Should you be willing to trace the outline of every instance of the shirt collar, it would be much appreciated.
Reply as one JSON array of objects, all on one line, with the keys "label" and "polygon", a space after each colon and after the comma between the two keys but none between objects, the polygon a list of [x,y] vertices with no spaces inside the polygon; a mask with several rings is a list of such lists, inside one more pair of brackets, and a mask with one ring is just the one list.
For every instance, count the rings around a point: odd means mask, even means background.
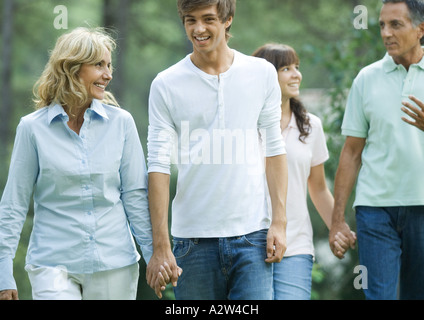
[{"label": "shirt collar", "polygon": [[[48,123],[50,124],[56,117],[60,116],[68,118],[68,116],[61,104],[55,103],[53,103],[53,104],[49,106],[48,113]],[[105,110],[103,105],[99,100],[95,99],[94,98],[88,110],[90,110],[103,118],[108,119],[110,119],[109,118]]]},{"label": "shirt collar", "polygon": [[294,113],[292,111],[291,113],[291,117],[290,121],[288,125],[288,127],[294,128],[298,128],[296,120],[296,117]]},{"label": "shirt collar", "polygon": [[[398,68],[398,66],[394,61],[392,57],[387,53],[386,53],[383,59],[383,67],[386,73],[393,71]],[[424,70],[424,56],[419,63],[415,64],[417,65],[422,69]],[[423,49],[424,51],[424,47],[422,47]]]}]

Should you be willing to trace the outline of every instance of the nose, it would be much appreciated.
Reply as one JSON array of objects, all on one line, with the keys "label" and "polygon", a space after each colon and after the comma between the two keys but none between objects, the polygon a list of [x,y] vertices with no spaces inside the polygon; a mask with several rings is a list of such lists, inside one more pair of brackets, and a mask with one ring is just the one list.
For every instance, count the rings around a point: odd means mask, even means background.
[{"label": "nose", "polygon": [[107,67],[106,67],[104,72],[103,75],[103,79],[109,81],[111,81],[113,77],[112,76],[112,70]]},{"label": "nose", "polygon": [[195,34],[202,34],[206,29],[202,21],[198,21],[195,26],[194,29]]},{"label": "nose", "polygon": [[302,74],[296,67],[294,70],[293,68],[292,76],[293,78],[298,79],[302,79]]},{"label": "nose", "polygon": [[387,38],[391,36],[392,34],[391,29],[389,27],[385,26],[381,26],[380,29],[380,31],[382,38]]}]

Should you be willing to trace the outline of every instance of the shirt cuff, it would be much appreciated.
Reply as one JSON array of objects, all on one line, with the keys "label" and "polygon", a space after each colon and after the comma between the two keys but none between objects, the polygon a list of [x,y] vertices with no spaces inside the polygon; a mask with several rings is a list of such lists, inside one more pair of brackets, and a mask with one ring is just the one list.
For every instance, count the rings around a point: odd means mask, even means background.
[{"label": "shirt cuff", "polygon": [[13,275],[13,260],[9,258],[2,258],[4,259],[0,259],[0,291],[5,290],[17,290],[16,282],[15,281]]}]

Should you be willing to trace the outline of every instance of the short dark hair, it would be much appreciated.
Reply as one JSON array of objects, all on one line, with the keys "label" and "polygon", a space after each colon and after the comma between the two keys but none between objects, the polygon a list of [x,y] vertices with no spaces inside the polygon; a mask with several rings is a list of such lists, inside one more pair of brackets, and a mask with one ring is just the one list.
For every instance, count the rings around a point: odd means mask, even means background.
[{"label": "short dark hair", "polygon": [[[410,14],[410,18],[412,23],[415,27],[417,27],[422,23],[424,22],[424,0],[382,0],[383,4],[392,3],[405,3],[407,6]],[[422,37],[421,40],[421,44],[424,45],[424,37]]]},{"label": "short dark hair", "polygon": [[[230,17],[234,17],[236,8],[236,0],[178,0],[177,3],[178,13],[183,23],[185,22],[185,16],[190,12],[196,9],[214,5],[217,5],[218,11],[218,15],[221,22],[226,22]],[[226,33],[227,41],[231,36],[230,32],[231,25],[226,29]]]}]

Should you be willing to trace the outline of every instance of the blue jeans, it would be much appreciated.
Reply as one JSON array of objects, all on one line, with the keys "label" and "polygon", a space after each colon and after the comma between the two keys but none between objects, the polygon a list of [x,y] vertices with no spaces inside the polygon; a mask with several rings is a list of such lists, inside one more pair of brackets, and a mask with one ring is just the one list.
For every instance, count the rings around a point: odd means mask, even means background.
[{"label": "blue jeans", "polygon": [[274,282],[274,300],[310,300],[311,296],[312,276],[313,259],[312,255],[297,255],[286,257],[279,263],[274,264],[273,278]]},{"label": "blue jeans", "polygon": [[368,288],[363,290],[367,299],[385,300],[404,299],[424,299],[424,206],[396,207],[387,207],[383,208],[358,206],[356,209],[357,231],[358,244],[360,264],[367,268],[368,282]]},{"label": "blue jeans", "polygon": [[272,264],[266,263],[266,242],[267,230],[262,230],[242,236],[223,238],[202,238],[190,239],[173,237],[174,246],[173,250],[178,264],[184,271],[178,281],[178,286],[174,288],[175,298],[181,300],[272,300]]}]

